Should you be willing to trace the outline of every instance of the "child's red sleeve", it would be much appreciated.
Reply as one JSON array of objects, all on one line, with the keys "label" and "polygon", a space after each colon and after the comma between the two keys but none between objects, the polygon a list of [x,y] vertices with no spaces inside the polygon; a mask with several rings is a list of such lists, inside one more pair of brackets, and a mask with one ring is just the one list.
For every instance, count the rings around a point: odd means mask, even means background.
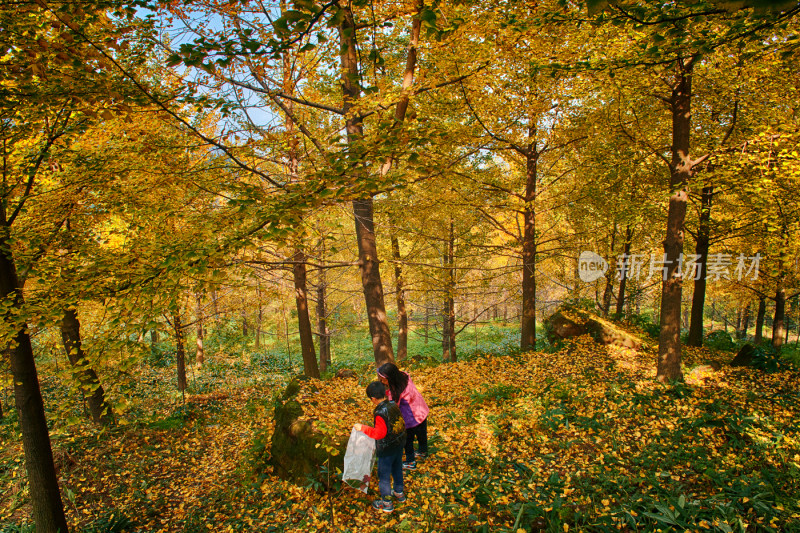
[{"label": "child's red sleeve", "polygon": [[387,428],[385,423],[382,417],[376,415],[375,420],[375,428],[363,425],[362,426],[362,430],[367,436],[376,440],[383,439],[387,434]]}]

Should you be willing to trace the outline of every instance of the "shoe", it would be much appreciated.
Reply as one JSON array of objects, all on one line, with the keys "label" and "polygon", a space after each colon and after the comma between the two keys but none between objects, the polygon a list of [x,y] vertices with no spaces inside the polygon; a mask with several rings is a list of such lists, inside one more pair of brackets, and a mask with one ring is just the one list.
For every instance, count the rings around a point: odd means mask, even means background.
[{"label": "shoe", "polygon": [[403,492],[400,492],[400,493],[392,491],[392,494],[397,501],[402,503],[402,502],[406,502],[407,498]]},{"label": "shoe", "polygon": [[409,462],[403,462],[402,466],[403,470],[416,470],[417,466],[415,461],[411,461]]},{"label": "shoe", "polygon": [[415,454],[415,458],[423,460],[429,457],[427,452],[418,452],[416,453]]},{"label": "shoe", "polygon": [[372,502],[372,505],[374,509],[382,511],[386,513],[390,513],[394,510],[394,506],[392,502],[388,500],[383,499],[379,499]]}]

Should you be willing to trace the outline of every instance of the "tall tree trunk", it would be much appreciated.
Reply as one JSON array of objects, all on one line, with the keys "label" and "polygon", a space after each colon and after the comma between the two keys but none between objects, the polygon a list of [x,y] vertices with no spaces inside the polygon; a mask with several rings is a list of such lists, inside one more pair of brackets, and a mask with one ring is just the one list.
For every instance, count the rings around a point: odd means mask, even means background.
[{"label": "tall tree trunk", "polygon": [[214,319],[215,327],[218,329],[220,321],[219,300],[217,292],[215,288],[212,288],[211,291],[212,304],[214,315]]},{"label": "tall tree trunk", "polygon": [[[380,274],[375,234],[372,196],[368,196],[352,201],[359,255],[359,263],[373,349],[376,365],[394,361],[391,338],[384,303],[384,296]],[[342,73],[343,109],[346,119],[346,128],[348,141],[351,145],[360,142],[363,136],[362,118],[360,114],[352,111],[360,98],[358,53],[356,29],[353,13],[349,5],[342,5],[343,15],[339,28]]]},{"label": "tall tree trunk", "polygon": [[622,267],[622,271],[618,293],[615,314],[617,318],[621,318],[624,314],[625,292],[632,265],[630,254],[632,244],[633,232],[632,227],[628,224],[625,231],[625,238],[623,250],[623,259],[624,263]]},{"label": "tall tree trunk", "polygon": [[159,332],[156,330],[151,330],[150,334],[151,340],[151,347],[154,347],[159,341]]},{"label": "tall tree trunk", "polygon": [[324,267],[319,272],[320,277],[317,289],[317,315],[318,321],[320,354],[319,360],[320,372],[326,372],[331,363],[330,342],[330,332],[327,323],[326,292],[326,277]]},{"label": "tall tree trunk", "polygon": [[321,266],[319,269],[317,291],[317,314],[319,334],[320,358],[320,371],[325,372],[331,364],[331,337],[327,318],[328,314],[327,307],[327,278],[325,266],[326,252],[325,240],[324,237],[320,241],[320,260]]},{"label": "tall tree trunk", "polygon": [[204,316],[202,306],[202,296],[199,292],[195,294],[196,300],[197,329],[196,338],[196,362],[201,365],[204,363]]},{"label": "tall tree trunk", "polygon": [[391,237],[392,252],[395,263],[396,298],[398,314],[398,335],[397,358],[398,362],[404,360],[407,356],[408,322],[405,300],[400,251],[398,238],[394,233]]},{"label": "tall tree trunk", "polygon": [[692,306],[690,326],[686,345],[701,347],[703,340],[703,332],[704,308],[707,283],[707,263],[710,244],[710,228],[711,210],[714,191],[714,186],[707,186],[702,188],[701,197],[701,207],[695,252],[698,257],[697,275],[694,281],[694,289],[692,297]]},{"label": "tall tree trunk", "polygon": [[82,349],[80,330],[80,325],[76,309],[70,308],[64,311],[60,327],[63,345],[81,388],[83,394],[87,402],[92,420],[105,426],[112,425],[114,420],[111,406],[106,402],[103,388],[95,371],[90,365]]},{"label": "tall tree trunk", "polygon": [[759,303],[756,318],[755,333],[754,342],[759,345],[763,340],[763,329],[766,311],[766,298],[763,296],[759,296]]},{"label": "tall tree trunk", "polygon": [[[613,293],[613,281],[614,269],[609,268],[605,276],[606,282],[603,294],[602,307],[602,313],[604,317],[607,317],[610,311],[611,302]],[[609,264],[613,264],[613,260],[617,233],[617,223],[615,219],[613,226],[609,254]]]},{"label": "tall tree trunk", "polygon": [[261,299],[260,282],[256,287],[257,309],[257,314],[255,330],[255,343],[254,345],[256,350],[261,349],[261,336],[263,324],[263,307]]},{"label": "tall tree trunk", "polygon": [[743,314],[743,318],[742,325],[739,335],[738,339],[743,339],[747,337],[747,335],[750,323],[751,313],[751,304],[749,300],[745,307]]},{"label": "tall tree trunk", "polygon": [[453,362],[457,361],[456,352],[455,309],[454,301],[455,285],[454,250],[454,224],[451,218],[449,232],[449,236],[443,256],[445,269],[445,293],[443,309],[443,323],[444,321],[442,347],[443,345],[443,360],[447,362]]},{"label": "tall tree trunk", "polygon": [[281,303],[282,311],[284,322],[284,333],[286,345],[287,353],[291,361],[291,355],[292,355],[290,339],[289,317],[287,311],[285,300],[281,298]]},{"label": "tall tree trunk", "polygon": [[[17,330],[11,343],[10,363],[14,386],[15,403],[18,415],[29,486],[30,498],[36,530],[40,533],[68,532],[68,527],[59,490],[48,429],[32,346],[26,324],[17,324]],[[9,304],[12,310],[19,310],[23,304],[22,290],[8,237],[9,228],[5,224],[0,229],[0,293],[5,302]],[[7,311],[3,319],[8,323],[13,323],[17,320]],[[5,214],[0,206],[0,218],[5,223]]]},{"label": "tall tree trunk", "polygon": [[737,316],[735,328],[735,337],[740,339],[740,335],[743,317],[743,310],[741,306],[742,305],[739,305],[737,311]]},{"label": "tall tree trunk", "polygon": [[795,340],[795,346],[796,346],[800,345],[800,299],[799,297],[797,301],[798,305],[798,311],[796,325],[797,332],[797,336]]},{"label": "tall tree trunk", "polygon": [[662,382],[682,379],[681,360],[680,317],[682,297],[682,279],[678,261],[683,251],[685,218],[687,209],[687,187],[693,172],[693,162],[690,156],[691,111],[691,84],[694,57],[686,61],[682,58],[678,58],[676,66],[676,75],[670,100],[672,116],[672,157],[670,165],[670,196],[667,220],[667,229],[665,239],[663,244],[667,271],[662,286],[659,341],[657,367],[657,379]]},{"label": "tall tree trunk", "polygon": [[775,311],[773,317],[773,326],[771,343],[776,350],[780,350],[785,341],[786,329],[786,302],[785,279],[786,267],[790,242],[787,227],[784,225],[782,229],[783,245],[779,251],[777,282],[775,298]]},{"label": "tall tree trunk", "polygon": [[526,178],[525,205],[523,209],[523,224],[522,261],[523,265],[522,288],[521,335],[521,351],[527,351],[536,349],[536,277],[535,273],[537,248],[536,235],[536,210],[535,205],[537,190],[537,169],[539,154],[536,137],[537,131],[533,120],[529,126],[528,137],[528,146],[525,154],[526,158]]},{"label": "tall tree trunk", "polygon": [[772,340],[772,345],[775,349],[779,350],[784,343],[786,331],[785,326],[785,318],[786,296],[785,289],[782,278],[778,283],[775,298],[775,310],[773,319]]},{"label": "tall tree trunk", "polygon": [[187,382],[185,360],[185,335],[179,310],[173,312],[173,328],[175,337],[176,347],[177,386],[179,391],[185,391],[187,388]]},{"label": "tall tree trunk", "polygon": [[309,314],[307,292],[307,282],[306,259],[305,253],[301,249],[296,249],[293,256],[293,273],[296,305],[298,317],[298,324],[304,370],[304,374],[309,377],[318,378],[320,377],[313,340],[313,333]]}]

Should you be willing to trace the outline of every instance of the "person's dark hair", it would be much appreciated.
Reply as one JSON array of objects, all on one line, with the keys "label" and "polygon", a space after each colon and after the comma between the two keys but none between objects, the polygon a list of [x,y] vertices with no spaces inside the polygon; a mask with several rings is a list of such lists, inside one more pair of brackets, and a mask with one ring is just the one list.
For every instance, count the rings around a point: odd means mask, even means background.
[{"label": "person's dark hair", "polygon": [[383,383],[379,381],[374,381],[369,384],[366,389],[366,393],[369,398],[380,399],[386,397],[386,389]]},{"label": "person's dark hair", "polygon": [[377,368],[377,373],[387,379],[388,383],[388,387],[391,393],[393,401],[398,402],[401,394],[407,387],[409,378],[407,374],[399,370],[399,369],[394,363],[386,363]]}]

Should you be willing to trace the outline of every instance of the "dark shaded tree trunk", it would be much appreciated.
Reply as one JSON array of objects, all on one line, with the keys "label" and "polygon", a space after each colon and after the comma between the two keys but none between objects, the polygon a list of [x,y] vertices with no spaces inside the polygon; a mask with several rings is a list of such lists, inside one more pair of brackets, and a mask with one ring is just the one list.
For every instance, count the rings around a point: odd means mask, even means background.
[{"label": "dark shaded tree trunk", "polygon": [[62,341],[70,363],[73,368],[75,377],[80,384],[81,391],[86,399],[92,421],[107,426],[113,425],[114,419],[112,409],[105,399],[104,390],[95,371],[90,365],[82,349],[80,330],[80,323],[75,309],[71,308],[64,311],[60,326]]},{"label": "dark shaded tree trunk", "polygon": [[185,358],[185,335],[179,310],[173,312],[173,328],[175,337],[176,349],[177,386],[179,391],[185,391],[187,388],[186,365]]},{"label": "dark shaded tree trunk", "polygon": [[309,314],[307,292],[307,281],[306,258],[305,254],[301,249],[296,249],[293,256],[293,274],[300,341],[304,370],[304,374],[309,377],[318,378],[320,377],[313,340],[313,333]]},{"label": "dark shaded tree trunk", "polygon": [[690,325],[687,340],[687,345],[701,347],[703,340],[703,332],[704,308],[707,285],[707,263],[710,244],[710,230],[711,210],[714,191],[714,186],[707,186],[702,188],[701,197],[701,207],[695,252],[699,256],[697,260],[697,275],[694,281],[694,288],[692,298],[692,307]]},{"label": "dark shaded tree trunk", "polygon": [[754,343],[759,344],[763,341],[763,329],[766,312],[766,298],[760,295],[756,318]]},{"label": "dark shaded tree trunk", "polygon": [[523,265],[522,288],[521,333],[521,351],[535,350],[536,346],[536,256],[537,252],[536,229],[536,211],[535,204],[537,192],[538,166],[538,160],[540,153],[536,144],[536,138],[537,132],[535,124],[530,124],[528,134],[529,145],[526,150],[526,176],[525,205],[523,209],[523,224],[522,261]]},{"label": "dark shaded tree trunk", "polygon": [[398,343],[396,357],[398,361],[404,360],[407,356],[408,326],[408,320],[405,301],[399,241],[396,235],[391,235],[391,241],[393,257],[395,264],[396,297],[398,316]]},{"label": "dark shaded tree trunk", "polygon": [[795,346],[796,346],[800,345],[800,300],[799,298],[797,302],[798,304],[798,311],[796,325],[797,332],[797,336],[795,342]]},{"label": "dark shaded tree trunk", "polygon": [[[384,296],[380,274],[374,226],[373,201],[371,195],[352,201],[359,256],[359,263],[373,349],[376,365],[394,361],[391,336],[385,309]],[[338,29],[340,40],[341,77],[343,96],[343,110],[346,117],[346,128],[348,141],[351,145],[359,142],[363,136],[362,116],[352,112],[353,107],[357,104],[360,98],[358,52],[356,30],[353,13],[349,5],[341,5],[343,16]]]},{"label": "dark shaded tree trunk", "polygon": [[151,340],[151,346],[155,346],[159,341],[159,334],[157,330],[151,330],[150,334]]},{"label": "dark shaded tree trunk", "polygon": [[693,172],[694,163],[690,156],[691,112],[691,87],[694,56],[687,61],[679,57],[676,64],[676,74],[670,99],[672,119],[672,156],[670,164],[670,195],[665,239],[663,244],[667,270],[661,293],[660,328],[657,367],[657,379],[662,382],[682,379],[681,360],[680,315],[682,300],[682,279],[678,261],[683,251],[685,218],[687,209],[687,187]]},{"label": "dark shaded tree trunk", "polygon": [[751,303],[748,301],[743,312],[742,325],[739,334],[738,338],[743,339],[747,337],[747,333],[750,325],[751,313]]},{"label": "dark shaded tree trunk", "polygon": [[772,337],[771,341],[774,348],[779,350],[785,341],[786,331],[785,319],[786,297],[786,293],[783,284],[783,280],[780,280],[776,289],[775,302],[775,309],[773,321]]},{"label": "dark shaded tree trunk", "polygon": [[[607,317],[610,311],[611,303],[613,292],[613,283],[614,269],[609,268],[605,276],[606,282],[603,294],[602,305],[602,313],[604,317]],[[617,232],[617,222],[614,220],[610,245],[609,258],[608,263],[613,265],[613,261]]]},{"label": "dark shaded tree trunk", "polygon": [[[11,344],[10,363],[14,386],[14,393],[21,434],[34,521],[37,532],[44,533],[68,532],[68,528],[59,489],[47,424],[33,351],[26,324],[19,324]],[[5,224],[5,212],[0,212],[3,223],[0,238],[0,294],[13,310],[19,310],[23,304],[22,291],[7,235],[10,229]],[[15,318],[7,314],[3,318],[9,323],[15,323]]]},{"label": "dark shaded tree trunk", "polygon": [[620,318],[624,315],[625,294],[627,283],[632,265],[631,263],[630,254],[632,244],[633,230],[629,224],[627,224],[625,232],[625,238],[623,252],[623,259],[624,263],[619,286],[615,313],[616,317]]},{"label": "dark shaded tree trunk", "polygon": [[195,294],[196,300],[197,330],[196,335],[196,360],[198,364],[203,365],[205,356],[204,347],[204,316],[202,306],[202,296],[199,292]]}]

